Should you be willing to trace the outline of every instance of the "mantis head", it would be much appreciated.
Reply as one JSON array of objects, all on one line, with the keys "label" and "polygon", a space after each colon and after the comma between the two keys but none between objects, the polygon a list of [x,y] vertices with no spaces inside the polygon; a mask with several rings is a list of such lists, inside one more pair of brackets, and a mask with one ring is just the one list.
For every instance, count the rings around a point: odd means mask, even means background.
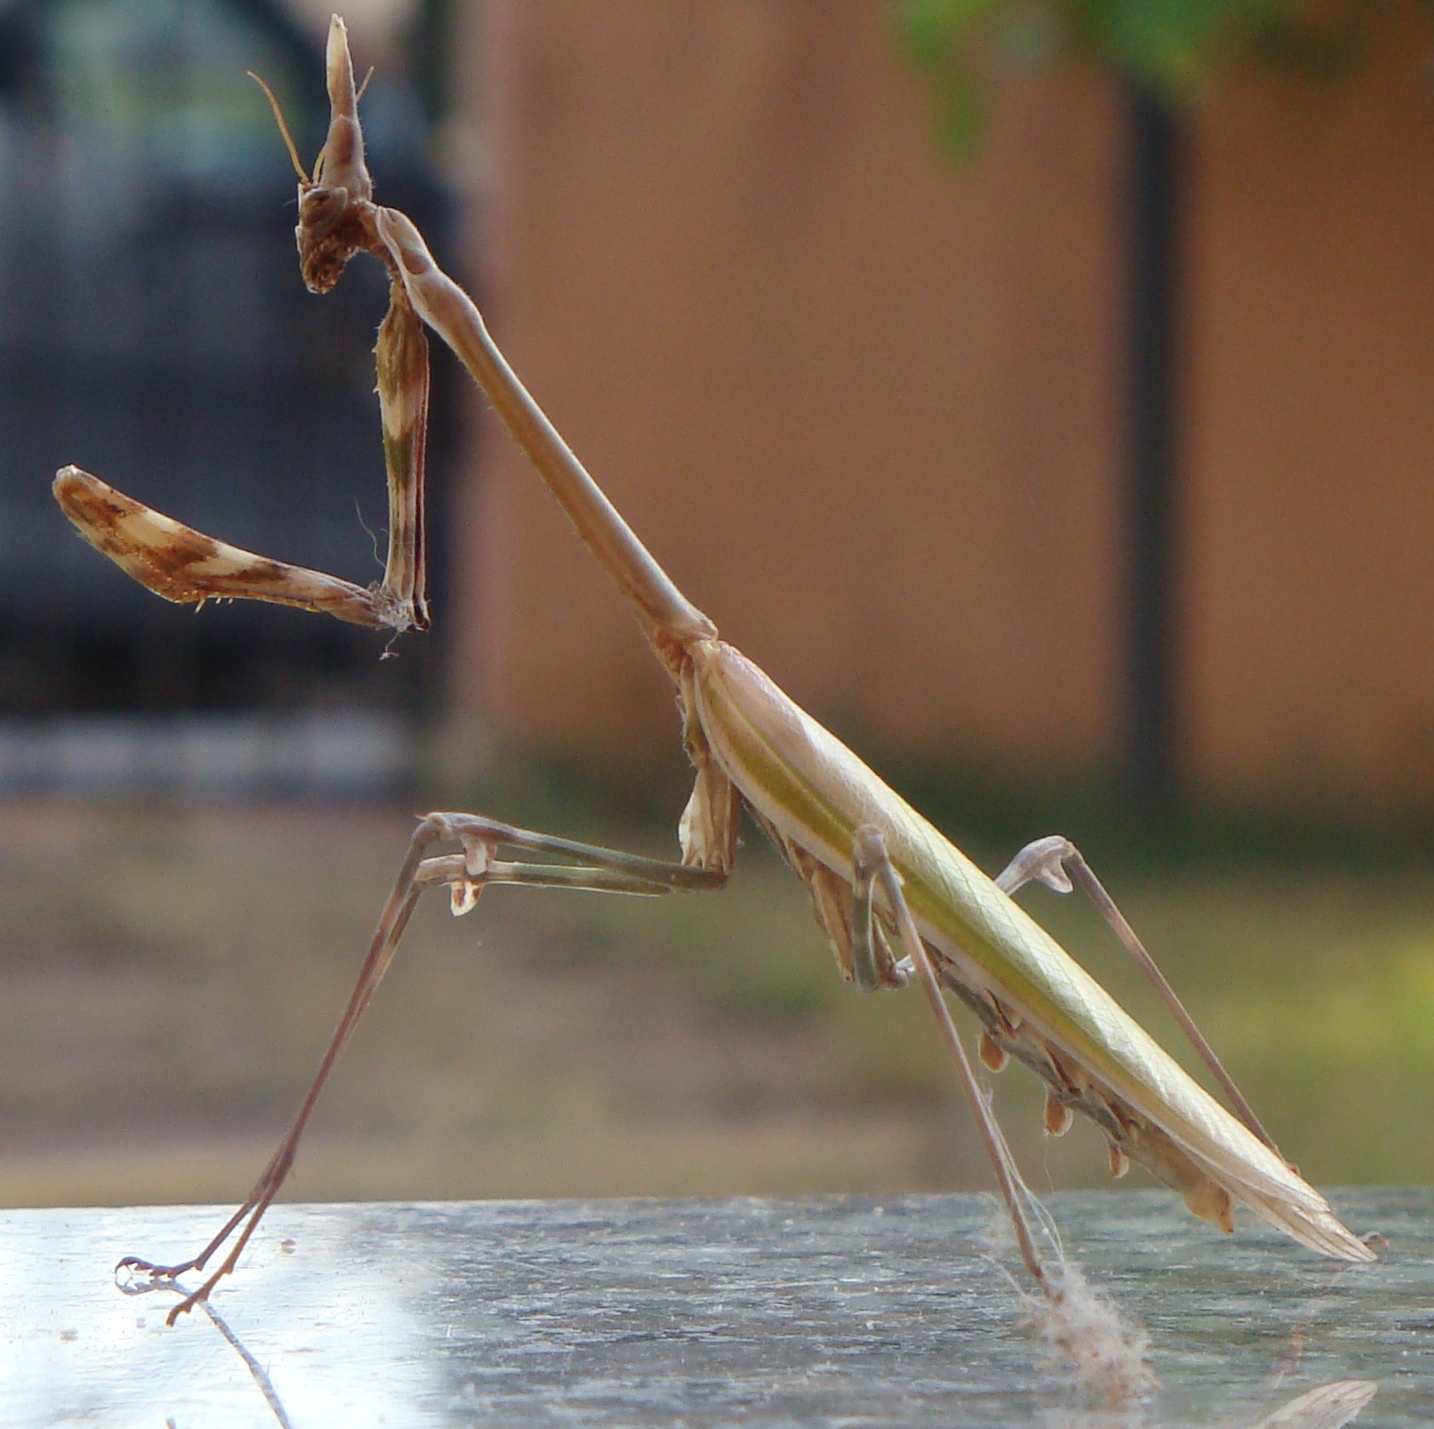
[{"label": "mantis head", "polygon": [[357,107],[363,88],[356,89],[344,22],[336,15],[331,20],[326,53],[327,85],[331,108],[330,129],[310,175],[303,166],[276,97],[261,77],[249,71],[268,99],[298,178],[299,221],[295,231],[303,280],[311,293],[324,294],[336,286],[349,259],[357,252],[372,246],[372,233],[364,218],[374,190],[366,165]]}]

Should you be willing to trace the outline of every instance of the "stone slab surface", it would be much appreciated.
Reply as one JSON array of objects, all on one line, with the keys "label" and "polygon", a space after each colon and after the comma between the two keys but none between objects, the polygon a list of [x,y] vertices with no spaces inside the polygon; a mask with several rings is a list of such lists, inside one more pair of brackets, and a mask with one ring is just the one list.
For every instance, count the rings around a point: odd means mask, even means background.
[{"label": "stone slab surface", "polygon": [[164,1328],[173,1293],[121,1294],[111,1268],[127,1251],[176,1260],[194,1252],[225,1214],[212,1207],[0,1211],[0,1425],[322,1426],[834,1424],[1369,1426],[1434,1422],[1434,1190],[1354,1190],[1331,1198],[1356,1231],[1382,1231],[1390,1246],[1377,1266],[1340,1268],[1247,1221],[1231,1239],[1189,1218],[1175,1197],[1159,1191],[1064,1193],[1046,1198],[1071,1256],[1147,1335],[1160,1390],[1145,1403],[1113,1408],[1082,1394],[1024,1326],[1011,1283],[980,1250],[993,1208],[981,1196],[279,1205],[214,1303],[220,1322],[198,1314]]}]

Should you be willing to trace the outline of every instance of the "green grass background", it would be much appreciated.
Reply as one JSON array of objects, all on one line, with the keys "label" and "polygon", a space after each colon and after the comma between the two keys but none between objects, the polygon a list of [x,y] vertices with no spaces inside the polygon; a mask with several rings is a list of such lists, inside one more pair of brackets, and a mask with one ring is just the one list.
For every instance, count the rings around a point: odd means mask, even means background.
[{"label": "green grass background", "polygon": [[[839,982],[800,887],[750,830],[734,880],[723,893],[650,900],[496,889],[463,921],[431,894],[317,1115],[287,1195],[320,1199],[985,1189],[989,1179],[926,1010],[916,994],[861,995]],[[0,959],[6,992],[0,1012],[0,1204],[234,1201],[248,1188],[300,1099],[344,1002],[411,826],[411,808],[76,806],[47,804],[0,807]],[[1080,842],[1291,1159],[1318,1185],[1434,1180],[1428,1101],[1434,1078],[1434,878],[1416,835],[1344,831],[1320,820],[1188,822],[1156,838],[1077,798],[975,791],[966,813],[948,816],[953,790],[929,786],[931,807],[993,872],[1024,838],[1060,830]],[[650,817],[672,790],[596,789],[547,773],[444,802],[662,857],[671,855],[675,835]],[[1058,1142],[1041,1135],[1037,1081],[1015,1064],[996,1079],[998,1110],[1035,1189],[1105,1184],[1104,1141],[1082,1122]],[[1171,1024],[1087,906],[1032,888],[1022,899],[1189,1066]]]}]

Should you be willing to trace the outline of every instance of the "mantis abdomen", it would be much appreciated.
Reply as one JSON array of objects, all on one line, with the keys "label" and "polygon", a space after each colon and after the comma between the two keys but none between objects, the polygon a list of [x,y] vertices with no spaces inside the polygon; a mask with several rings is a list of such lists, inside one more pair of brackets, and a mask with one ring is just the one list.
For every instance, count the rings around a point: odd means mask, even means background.
[{"label": "mantis abdomen", "polygon": [[855,830],[869,824],[881,830],[921,938],[934,956],[943,981],[979,1014],[984,1026],[983,1051],[1013,1054],[1043,1076],[1057,1105],[1082,1111],[1099,1125],[1110,1143],[1113,1170],[1134,1159],[1181,1193],[1193,1213],[1231,1230],[1233,1199],[1322,1254],[1357,1261],[1374,1260],[1373,1253],[1337,1220],[1322,1197],[1183,1070],[1039,924],[829,731],[792,701],[753,662],[722,641],[704,640],[689,644],[699,721],[719,763],[800,874],[812,886],[819,920],[844,960],[843,934],[809,859],[840,881],[851,884]]}]

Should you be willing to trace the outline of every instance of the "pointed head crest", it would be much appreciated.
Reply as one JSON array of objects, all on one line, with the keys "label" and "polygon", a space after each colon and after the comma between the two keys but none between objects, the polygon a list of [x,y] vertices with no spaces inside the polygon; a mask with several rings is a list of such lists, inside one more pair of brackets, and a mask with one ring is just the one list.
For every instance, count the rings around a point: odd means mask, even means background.
[{"label": "pointed head crest", "polygon": [[357,90],[344,22],[336,15],[331,20],[326,53],[327,84],[331,114],[328,134],[310,176],[303,165],[277,99],[264,80],[250,70],[269,102],[299,181],[299,221],[295,231],[303,280],[312,293],[326,293],[336,285],[349,259],[372,241],[360,214],[372,198],[372,182],[366,167],[363,138],[357,112],[358,102],[372,72]]}]

